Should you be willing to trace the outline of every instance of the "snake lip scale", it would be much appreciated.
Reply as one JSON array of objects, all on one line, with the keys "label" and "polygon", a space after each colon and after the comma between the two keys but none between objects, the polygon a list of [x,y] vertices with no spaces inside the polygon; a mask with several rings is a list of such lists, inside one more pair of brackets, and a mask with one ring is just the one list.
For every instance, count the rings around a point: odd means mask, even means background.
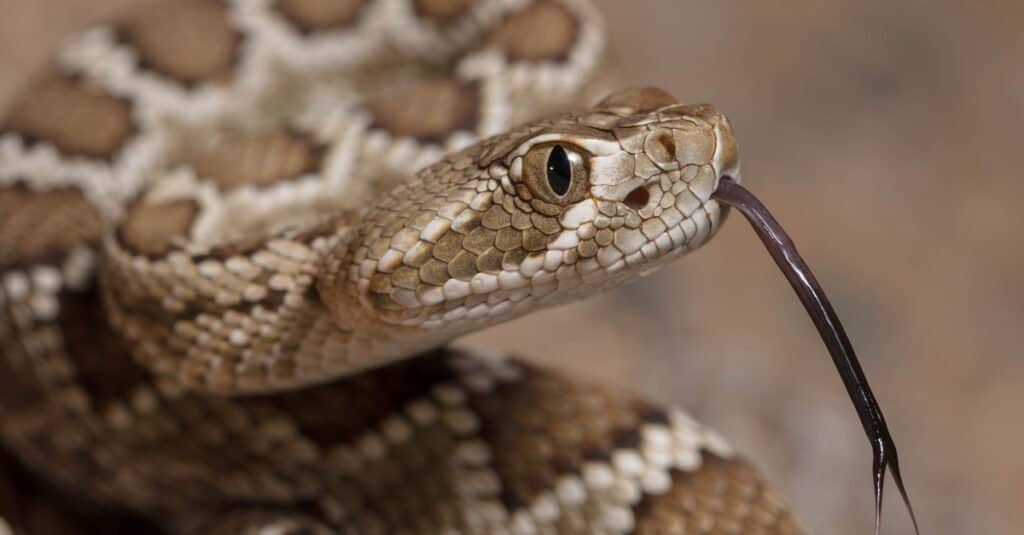
[{"label": "snake lip scale", "polygon": [[[717,233],[728,209],[722,195],[739,179],[738,149],[728,118],[709,104],[685,104],[656,88],[620,89],[601,13],[587,0],[181,0],[139,9],[75,35],[0,120],[0,377],[0,475],[9,464],[58,496],[28,492],[0,476],[0,525],[25,533],[111,531],[128,517],[159,533],[757,533],[791,535],[805,531],[774,490],[719,434],[679,410],[486,351],[449,348],[461,335],[627,284],[704,245]],[[39,510],[27,515],[3,500],[19,493]],[[894,448],[890,467],[902,492]]]}]

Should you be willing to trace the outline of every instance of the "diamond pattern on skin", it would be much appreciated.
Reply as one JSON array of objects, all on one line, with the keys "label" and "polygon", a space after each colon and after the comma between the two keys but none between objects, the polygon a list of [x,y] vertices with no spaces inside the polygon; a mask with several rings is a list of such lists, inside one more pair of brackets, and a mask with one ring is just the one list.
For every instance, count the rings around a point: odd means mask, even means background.
[{"label": "diamond pattern on skin", "polygon": [[[578,105],[605,51],[602,23],[586,1],[442,3],[406,1],[334,4],[338,11],[316,13],[312,2],[281,4],[193,1],[173,9],[142,12],[86,32],[63,52],[58,77],[71,100],[87,97],[98,136],[82,139],[79,124],[48,123],[47,106],[29,106],[17,123],[41,139],[14,132],[0,140],[0,191],[8,193],[0,237],[25,224],[53,235],[0,264],[0,366],[14,385],[0,393],[4,442],[39,475],[64,490],[137,511],[173,530],[263,528],[412,533],[521,531],[625,533],[639,524],[646,499],[690,487],[706,469],[704,451],[729,456],[717,435],[676,411],[660,409],[626,395],[509,361],[449,349],[414,357],[464,332],[629,281],[637,266],[652,267],[713,234],[718,215],[704,194],[719,168],[707,149],[728,126],[711,108],[674,106],[653,90],[623,93],[591,112],[536,121],[537,116]],[[578,205],[539,192],[537,167],[522,164],[534,143],[566,142],[593,156]],[[641,185],[649,189],[649,202],[626,207],[626,194]],[[103,216],[122,225],[99,247]],[[315,92],[326,89],[335,109],[316,107]],[[529,27],[546,28],[543,40],[525,34]],[[413,162],[433,164],[413,178]],[[353,86],[331,87],[347,74]],[[44,205],[47,218],[29,216]]]}]

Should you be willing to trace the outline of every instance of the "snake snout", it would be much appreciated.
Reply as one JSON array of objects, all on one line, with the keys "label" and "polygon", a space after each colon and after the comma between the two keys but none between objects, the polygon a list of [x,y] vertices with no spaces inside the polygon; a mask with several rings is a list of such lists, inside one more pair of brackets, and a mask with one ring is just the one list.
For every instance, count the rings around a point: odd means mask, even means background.
[{"label": "snake snout", "polygon": [[739,164],[737,145],[730,122],[724,114],[711,104],[698,104],[696,105],[678,105],[662,110],[662,131],[648,137],[646,147],[649,155],[656,161],[667,158],[682,166],[710,164],[718,177],[728,175],[738,180]]}]

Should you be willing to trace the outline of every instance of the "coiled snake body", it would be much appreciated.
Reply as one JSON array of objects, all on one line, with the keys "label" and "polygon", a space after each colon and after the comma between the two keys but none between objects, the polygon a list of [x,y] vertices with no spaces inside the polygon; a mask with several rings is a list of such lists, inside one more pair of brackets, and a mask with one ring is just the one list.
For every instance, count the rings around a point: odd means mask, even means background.
[{"label": "coiled snake body", "polygon": [[82,504],[139,515],[147,526],[169,532],[536,533],[797,533],[800,528],[751,467],[734,457],[721,438],[683,413],[505,359],[441,348],[461,334],[626,283],[703,244],[720,224],[721,207],[711,196],[721,175],[738,171],[735,144],[726,119],[709,105],[687,106],[652,88],[607,94],[605,35],[596,10],[584,0],[186,1],[143,10],[75,37],[0,123],[0,403],[3,443],[29,472],[82,503],[44,519],[8,508],[7,522],[30,533],[84,527],[75,518],[97,519]]}]

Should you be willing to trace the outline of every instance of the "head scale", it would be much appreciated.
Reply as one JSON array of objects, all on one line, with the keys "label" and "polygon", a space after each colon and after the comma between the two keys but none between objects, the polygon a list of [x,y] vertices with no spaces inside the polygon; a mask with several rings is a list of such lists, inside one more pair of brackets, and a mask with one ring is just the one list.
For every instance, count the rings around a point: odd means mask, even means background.
[{"label": "head scale", "polygon": [[420,172],[415,180],[394,190],[368,211],[349,243],[330,258],[332,277],[319,281],[320,294],[340,325],[359,323],[358,332],[377,332],[368,351],[396,352],[432,341],[440,343],[466,332],[509,319],[538,308],[559,304],[626,283],[703,244],[719,227],[723,209],[711,196],[723,174],[739,178],[736,146],[727,119],[710,105],[681,105],[662,90],[643,88],[614,93],[588,111],[530,123],[507,134],[484,140]]}]

